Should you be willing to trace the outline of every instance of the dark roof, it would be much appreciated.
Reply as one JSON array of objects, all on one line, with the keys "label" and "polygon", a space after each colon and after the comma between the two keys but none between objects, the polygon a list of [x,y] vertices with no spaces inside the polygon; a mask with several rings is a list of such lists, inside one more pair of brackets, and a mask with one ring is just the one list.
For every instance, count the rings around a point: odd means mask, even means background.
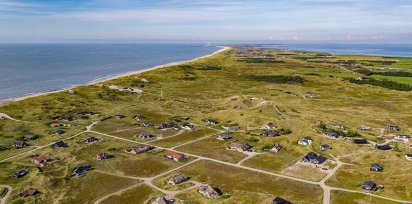
[{"label": "dark roof", "polygon": [[73,174],[72,172],[71,176],[81,176],[83,175],[88,171],[92,170],[92,167],[86,164],[84,164],[74,169]]},{"label": "dark roof", "polygon": [[372,181],[365,181],[364,183],[363,181],[362,188],[365,189],[370,190],[374,190],[376,187],[376,183],[375,183]]},{"label": "dark roof", "polygon": [[273,137],[281,135],[277,132],[273,131],[265,131],[261,134],[264,136],[269,137]]},{"label": "dark roof", "polygon": [[233,138],[232,137],[232,135],[228,134],[218,134],[217,137],[219,139],[223,139],[224,140]]},{"label": "dark roof", "polygon": [[126,116],[122,114],[116,114],[115,117],[118,118],[125,118]]},{"label": "dark roof", "polygon": [[63,147],[67,147],[68,146],[64,141],[60,140],[58,141],[56,141],[53,145],[53,147],[58,148]]},{"label": "dark roof", "polygon": [[331,149],[330,145],[326,144],[322,144],[320,147],[320,150],[327,150]]},{"label": "dark roof", "polygon": [[138,137],[141,138],[151,138],[156,136],[148,132],[141,132]]},{"label": "dark roof", "polygon": [[57,130],[56,129],[55,134],[62,134],[66,132],[63,130]]},{"label": "dark roof", "polygon": [[114,156],[105,152],[103,152],[98,154],[98,158],[101,160],[104,160],[109,159],[113,157]]},{"label": "dark roof", "polygon": [[206,122],[210,124],[217,124],[220,123],[216,120],[211,119],[207,119]]},{"label": "dark roof", "polygon": [[84,140],[85,143],[91,143],[100,141],[102,139],[97,138],[92,136],[93,137],[90,137]]},{"label": "dark roof", "polygon": [[138,115],[133,118],[136,120],[143,120],[146,118],[142,115]]},{"label": "dark roof", "polygon": [[78,113],[81,115],[84,116],[94,115],[96,113],[92,111],[83,111]]},{"label": "dark roof", "polygon": [[310,162],[316,164],[320,164],[326,161],[328,159],[326,158],[325,157],[321,155],[317,155],[317,154],[313,152],[310,152],[306,154],[302,159],[302,160],[306,162]]},{"label": "dark roof", "polygon": [[24,140],[36,140],[38,137],[39,136],[33,135],[26,135],[22,137]]},{"label": "dark roof", "polygon": [[392,147],[388,145],[378,145],[375,147],[379,150],[388,150],[392,149]]},{"label": "dark roof", "polygon": [[74,116],[70,115],[61,115],[63,116],[58,116],[53,119],[58,120],[69,121],[73,121],[75,118]]},{"label": "dark roof", "polygon": [[155,128],[160,129],[166,129],[175,127],[175,124],[173,123],[163,123],[159,125]]},{"label": "dark roof", "polygon": [[243,149],[242,150],[244,151],[252,148],[252,146],[247,143],[241,142],[233,142],[235,143],[231,143],[229,146],[229,148]]},{"label": "dark roof", "polygon": [[178,184],[179,184],[186,181],[187,179],[188,181],[188,177],[186,175],[182,174],[178,174],[169,179],[169,183]]},{"label": "dark roof", "polygon": [[383,166],[377,163],[372,163],[370,166],[370,170],[373,171],[383,171],[384,167],[383,169]]},{"label": "dark roof", "polygon": [[154,125],[150,122],[145,122],[141,124],[141,126],[145,127],[149,127]]},{"label": "dark roof", "polygon": [[390,125],[386,128],[388,129],[393,130],[400,130],[400,127],[396,125]]},{"label": "dark roof", "polygon": [[15,140],[17,141],[13,141],[12,146],[18,147],[22,147],[26,146],[26,143],[25,142],[20,140]]},{"label": "dark roof", "polygon": [[358,144],[368,144],[368,141],[365,139],[353,139],[353,143]]},{"label": "dark roof", "polygon": [[292,204],[292,202],[286,200],[280,197],[276,197],[272,202],[272,204]]},{"label": "dark roof", "polygon": [[330,137],[338,137],[339,136],[337,132],[333,131],[327,131],[325,134]]},{"label": "dark roof", "polygon": [[29,171],[25,170],[20,170],[12,174],[12,177],[20,178],[23,177],[29,173]]}]

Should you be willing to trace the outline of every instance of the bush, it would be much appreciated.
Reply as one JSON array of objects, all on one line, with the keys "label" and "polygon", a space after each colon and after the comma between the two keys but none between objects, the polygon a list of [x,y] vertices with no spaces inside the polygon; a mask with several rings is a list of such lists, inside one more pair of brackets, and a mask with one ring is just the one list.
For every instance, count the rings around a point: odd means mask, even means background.
[{"label": "bush", "polygon": [[327,126],[323,123],[322,123],[317,126],[323,130],[327,130]]}]

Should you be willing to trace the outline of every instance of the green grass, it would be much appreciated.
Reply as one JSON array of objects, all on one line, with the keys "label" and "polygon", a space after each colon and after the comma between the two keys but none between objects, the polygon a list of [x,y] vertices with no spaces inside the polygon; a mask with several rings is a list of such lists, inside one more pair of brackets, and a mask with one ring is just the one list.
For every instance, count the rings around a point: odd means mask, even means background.
[{"label": "green grass", "polygon": [[388,200],[374,197],[365,195],[358,193],[352,193],[340,191],[331,191],[331,203],[338,204],[351,204],[355,203],[370,204],[377,204],[375,203],[384,204],[399,204],[399,202],[390,201]]},{"label": "green grass", "polygon": [[149,200],[151,200],[157,196],[162,196],[162,194],[161,193],[156,191],[150,187],[144,184],[142,184],[125,191],[118,194],[113,195],[106,199],[101,202],[103,204],[110,204],[119,203],[117,204],[126,203],[145,203]]},{"label": "green grass", "polygon": [[295,152],[289,151],[282,149],[280,152],[276,153],[267,153],[253,157],[252,158],[245,161],[242,165],[260,169],[277,173],[281,172],[281,171],[289,166],[294,164],[299,160],[300,160],[303,155],[300,154]]},{"label": "green grass", "polygon": [[[208,161],[199,161],[192,165],[182,169],[179,171],[193,178],[191,179],[201,182],[208,182],[215,185],[223,192],[223,196],[219,199],[217,203],[235,203],[239,202],[248,203],[261,203],[264,201],[269,201],[277,195],[293,202],[312,203],[319,203],[322,196],[322,192],[320,188],[314,185],[306,184],[289,180],[258,173]],[[204,201],[198,193],[192,192],[188,192],[176,197],[187,202],[204,203],[198,201]],[[284,188],[286,184],[288,188]]]},{"label": "green grass", "polygon": [[209,128],[202,128],[192,131],[186,131],[178,135],[159,140],[156,141],[151,143],[151,144],[163,147],[169,148],[177,145],[204,137],[211,134],[217,133],[217,131]]},{"label": "green grass", "polygon": [[177,150],[194,154],[207,157],[229,162],[235,163],[241,160],[246,157],[246,155],[242,153],[229,150],[226,149],[230,142],[218,140],[214,137],[213,137],[202,140],[198,141],[197,141],[187,145],[182,146],[177,148]]},{"label": "green grass", "polygon": [[[359,155],[353,158],[348,157],[347,160],[354,165],[345,165],[340,168],[335,175],[330,178],[326,183],[332,186],[337,186],[349,189],[364,191],[361,188],[362,181],[371,180],[380,185],[384,185],[385,189],[382,191],[377,191],[376,194],[385,196],[389,196],[400,199],[408,200],[412,200],[412,189],[411,189],[404,185],[404,181],[412,179],[407,168],[398,168],[401,166],[406,166],[410,165],[410,162],[404,159],[404,157],[375,150],[368,153]],[[384,165],[384,172],[372,172],[369,170],[370,164],[375,162]]]}]

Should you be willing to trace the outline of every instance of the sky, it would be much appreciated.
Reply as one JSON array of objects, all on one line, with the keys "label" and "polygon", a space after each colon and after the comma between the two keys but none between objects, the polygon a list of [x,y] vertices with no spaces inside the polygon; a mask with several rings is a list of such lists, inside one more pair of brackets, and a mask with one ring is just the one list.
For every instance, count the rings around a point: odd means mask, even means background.
[{"label": "sky", "polygon": [[331,42],[377,42],[412,43],[412,0],[243,0],[94,0],[0,0],[0,42],[6,43],[21,42],[212,42],[303,42],[308,41]]}]

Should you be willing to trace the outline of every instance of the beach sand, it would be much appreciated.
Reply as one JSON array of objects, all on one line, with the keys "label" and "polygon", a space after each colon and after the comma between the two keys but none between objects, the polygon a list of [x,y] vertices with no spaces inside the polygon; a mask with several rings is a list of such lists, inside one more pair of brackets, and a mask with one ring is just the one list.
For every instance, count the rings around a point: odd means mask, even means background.
[{"label": "beach sand", "polygon": [[[200,59],[209,57],[214,55],[225,51],[232,48],[223,46],[217,46],[222,48],[208,55],[206,55],[189,60],[186,60],[169,63],[155,66],[150,68],[134,71],[124,73],[108,78],[81,85],[78,86],[84,86],[91,85],[99,83],[106,81],[128,76],[133,75],[139,74],[145,72],[157,69],[162,68],[179,65],[195,61]],[[72,87],[70,88],[66,88],[58,90],[45,92],[38,93],[10,99],[7,99],[3,101],[0,101],[0,106],[8,103],[25,100],[26,99],[41,96],[64,91],[67,91],[76,87]]]}]

